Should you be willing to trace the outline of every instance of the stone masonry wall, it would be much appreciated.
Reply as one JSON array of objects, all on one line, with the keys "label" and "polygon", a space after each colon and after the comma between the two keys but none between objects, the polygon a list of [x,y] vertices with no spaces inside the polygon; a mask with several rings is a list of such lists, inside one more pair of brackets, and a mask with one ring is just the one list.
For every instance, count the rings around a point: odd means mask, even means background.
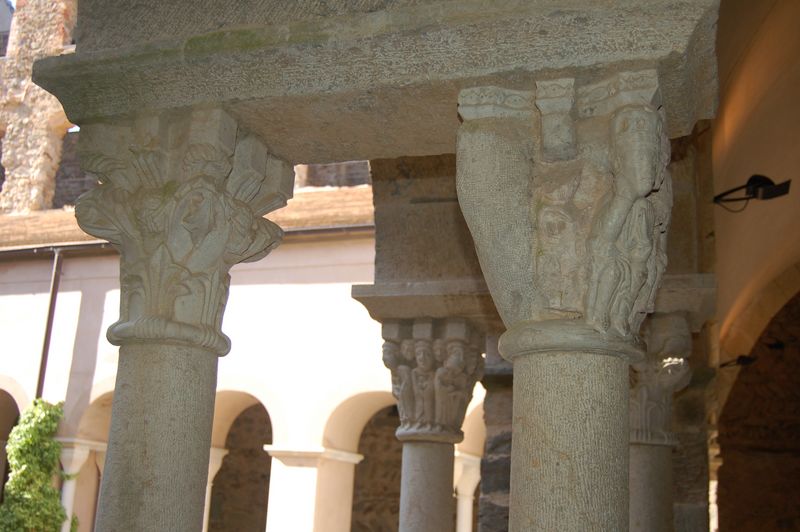
[{"label": "stone masonry wall", "polygon": [[354,488],[352,520],[351,532],[397,532],[399,523],[399,508],[402,455],[402,446],[395,436],[395,432],[400,423],[399,416],[396,407],[392,406],[382,410],[373,416],[362,432],[358,452],[366,458],[356,466]]},{"label": "stone masonry wall", "polygon": [[271,459],[267,452],[263,450],[263,445],[272,443],[272,431],[269,416],[262,405],[258,404],[243,411],[236,419],[232,425],[226,440],[226,447],[230,452],[224,457],[222,465],[213,482],[210,510],[209,532],[263,532],[266,527]]},{"label": "stone masonry wall", "polygon": [[796,294],[771,321],[750,353],[753,363],[742,367],[720,417],[719,436],[722,464],[718,472],[718,505],[720,530],[742,532],[800,530],[800,294]]},{"label": "stone masonry wall", "polygon": [[19,3],[15,12],[6,55],[0,67],[0,132],[3,136],[2,162],[6,176],[0,196],[0,212],[25,212],[51,208],[54,191],[54,178],[60,159],[62,138],[70,125],[59,102],[53,96],[34,84],[31,78],[32,65],[39,58],[61,54],[71,41],[71,31],[75,18],[76,0],[29,0]]},{"label": "stone masonry wall", "polygon": [[56,174],[55,191],[52,208],[61,208],[65,206],[73,206],[80,195],[96,187],[97,183],[95,179],[89,177],[81,170],[77,153],[77,144],[79,132],[68,132],[63,139],[61,163]]}]

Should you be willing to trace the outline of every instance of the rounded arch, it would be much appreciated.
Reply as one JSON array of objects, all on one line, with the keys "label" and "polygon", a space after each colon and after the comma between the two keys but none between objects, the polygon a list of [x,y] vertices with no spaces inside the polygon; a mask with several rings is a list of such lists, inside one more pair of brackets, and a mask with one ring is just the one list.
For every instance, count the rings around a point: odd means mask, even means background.
[{"label": "rounded arch", "polygon": [[93,398],[78,420],[75,432],[77,438],[92,441],[107,442],[111,421],[111,415],[113,399],[113,387],[111,391],[107,391]]},{"label": "rounded arch", "polygon": [[397,402],[390,392],[386,391],[372,391],[357,394],[348,398],[342,402],[333,410],[326,423],[323,435],[323,445],[327,448],[351,452],[357,452],[360,438],[365,425],[376,413],[389,406],[393,405]]},{"label": "rounded arch", "polygon": [[727,318],[720,333],[720,361],[724,362],[735,359],[739,355],[750,353],[757,340],[772,319],[800,290],[800,263],[796,263],[784,271],[764,286],[761,290],[742,305],[742,310]]},{"label": "rounded arch", "polygon": [[[103,418],[103,422],[110,422],[111,399],[115,388],[116,375],[112,374],[95,380],[92,388],[83,392],[72,401],[67,401],[64,408],[64,417],[61,427],[61,435],[69,437],[85,437],[81,434],[81,427],[88,423],[87,416],[97,416],[100,410],[109,409],[101,417],[107,415],[108,419]],[[107,438],[107,431],[101,438],[104,442]],[[103,401],[97,402],[102,397]],[[111,425],[106,424],[106,429]]]},{"label": "rounded arch", "polygon": [[225,448],[226,439],[231,427],[238,416],[248,408],[260,404],[269,414],[269,410],[254,396],[247,392],[236,390],[218,390],[216,395],[213,426],[212,431],[212,447]]},{"label": "rounded arch", "polygon": [[[736,360],[738,356],[749,354],[770,322],[778,313],[800,290],[800,262],[784,271],[770,282],[759,292],[744,304],[741,311],[730,318],[720,331],[719,350],[719,364]],[[716,381],[716,396],[713,413],[714,417],[718,419],[727,403],[728,397],[737,379],[738,372],[735,366],[718,373]]]},{"label": "rounded arch", "polygon": [[25,409],[30,404],[30,399],[22,386],[14,379],[5,375],[0,375],[0,389],[8,394],[14,401],[19,412]]}]

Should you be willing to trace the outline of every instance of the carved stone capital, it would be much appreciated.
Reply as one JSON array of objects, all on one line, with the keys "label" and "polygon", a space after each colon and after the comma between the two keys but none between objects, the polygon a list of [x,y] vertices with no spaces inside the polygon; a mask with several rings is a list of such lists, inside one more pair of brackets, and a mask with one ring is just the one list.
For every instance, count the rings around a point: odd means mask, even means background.
[{"label": "carved stone capital", "polygon": [[220,330],[229,284],[229,270],[235,263],[259,260],[279,244],[283,231],[276,225],[261,216],[284,205],[292,193],[294,171],[290,165],[272,156],[260,140],[238,129],[236,121],[223,110],[198,108],[111,122],[86,124],[82,127],[79,150],[84,171],[99,178],[100,186],[78,198],[75,214],[82,229],[93,236],[109,240],[121,254],[121,318],[108,329],[108,340],[115,345],[152,341],[200,347],[224,356],[230,349],[230,341]]},{"label": "carved stone capital", "polygon": [[455,318],[437,320],[427,319],[388,321],[383,323],[383,362],[392,372],[393,394],[397,400],[401,424],[397,431],[397,437],[402,441],[427,441],[457,443],[463,439],[461,428],[475,383],[483,376],[484,362],[482,354],[483,336],[473,329],[466,320]]},{"label": "carved stone capital", "polygon": [[656,293],[666,266],[666,240],[672,205],[671,179],[667,168],[670,158],[664,110],[660,104],[659,80],[655,70],[624,72],[586,85],[569,78],[536,81],[536,92],[505,91],[496,87],[463,90],[458,101],[462,121],[457,144],[457,188],[462,210],[474,240],[486,281],[506,327],[510,330],[536,322],[559,321],[559,328],[575,329],[570,334],[586,338],[587,327],[614,343],[621,341],[637,347],[640,326],[647,313],[653,312]]},{"label": "carved stone capital", "polygon": [[655,445],[675,445],[676,440],[670,429],[673,394],[687,386],[691,377],[691,373],[687,359],[692,351],[691,334],[687,320],[680,314],[652,314],[645,323],[644,332],[648,347],[645,359],[632,365],[631,371],[630,408],[630,417],[631,443]]}]

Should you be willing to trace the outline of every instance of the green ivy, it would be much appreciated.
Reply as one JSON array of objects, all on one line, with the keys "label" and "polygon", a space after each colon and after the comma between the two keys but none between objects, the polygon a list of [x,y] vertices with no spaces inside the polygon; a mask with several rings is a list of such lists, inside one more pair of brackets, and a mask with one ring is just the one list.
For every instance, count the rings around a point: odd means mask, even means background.
[{"label": "green ivy", "polygon": [[[33,404],[22,413],[19,421],[10,434],[7,445],[7,455],[10,468],[10,475],[5,487],[3,504],[0,508],[0,532],[58,532],[66,518],[66,513],[61,505],[59,492],[54,486],[53,480],[56,475],[61,475],[59,464],[61,444],[54,439],[60,421],[63,416],[62,403],[54,405],[37,398]],[[72,528],[77,524],[73,521]]]}]

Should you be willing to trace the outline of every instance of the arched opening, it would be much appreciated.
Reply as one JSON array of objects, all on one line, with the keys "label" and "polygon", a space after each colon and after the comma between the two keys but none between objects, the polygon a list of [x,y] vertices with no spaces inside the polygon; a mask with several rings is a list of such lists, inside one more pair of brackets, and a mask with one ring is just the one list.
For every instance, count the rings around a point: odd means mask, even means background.
[{"label": "arched opening", "polygon": [[362,431],[358,446],[358,452],[365,457],[355,468],[354,492],[352,511],[352,532],[389,532],[398,530],[401,471],[402,461],[402,445],[394,435],[400,423],[397,406],[389,406],[380,410],[370,418]]},{"label": "arched opening", "polygon": [[213,532],[262,532],[266,529],[271,459],[263,447],[272,443],[272,427],[269,415],[265,407],[253,397],[246,393],[224,391],[217,394],[212,446],[226,450],[221,466],[213,479],[209,507],[208,531]]},{"label": "arched opening", "polygon": [[717,499],[720,530],[755,531],[800,529],[800,413],[800,293],[798,293],[772,318],[749,353],[748,364],[742,366],[722,411],[719,422],[719,440],[722,464],[719,470]]},{"label": "arched opening", "polygon": [[0,450],[0,475],[2,475],[0,487],[0,501],[2,501],[5,484],[8,479],[9,470],[6,453],[6,443],[12,429],[17,422],[20,413],[16,402],[12,396],[4,390],[0,390],[0,438],[2,447]]}]

